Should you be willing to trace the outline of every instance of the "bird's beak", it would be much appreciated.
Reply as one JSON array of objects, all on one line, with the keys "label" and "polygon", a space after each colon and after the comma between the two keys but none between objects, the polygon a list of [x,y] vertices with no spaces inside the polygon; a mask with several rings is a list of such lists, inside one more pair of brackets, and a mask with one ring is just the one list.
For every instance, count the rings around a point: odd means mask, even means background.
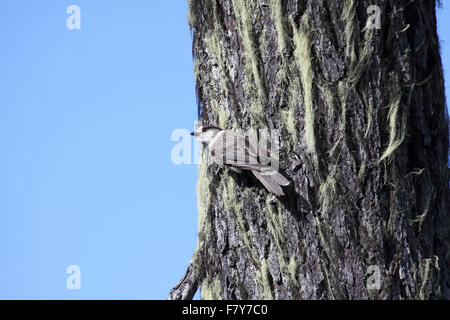
[{"label": "bird's beak", "polygon": [[195,134],[195,132],[191,132],[190,135],[194,136]]}]

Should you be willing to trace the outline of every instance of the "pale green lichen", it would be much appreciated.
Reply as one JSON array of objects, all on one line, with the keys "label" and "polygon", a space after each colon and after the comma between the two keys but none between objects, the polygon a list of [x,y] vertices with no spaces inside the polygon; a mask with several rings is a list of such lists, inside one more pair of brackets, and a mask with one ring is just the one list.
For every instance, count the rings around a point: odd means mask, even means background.
[{"label": "pale green lichen", "polygon": [[256,271],[256,275],[255,280],[256,284],[261,286],[262,287],[263,299],[268,300],[272,300],[274,299],[271,287],[271,284],[269,275],[269,271],[266,259],[262,257],[261,261],[261,265],[260,269]]},{"label": "pale green lichen", "polygon": [[298,285],[297,276],[297,271],[298,265],[295,258],[291,256],[289,261],[288,268],[287,266],[290,279],[295,285]]},{"label": "pale green lichen", "polygon": [[353,55],[351,59],[351,63],[349,75],[347,79],[347,82],[351,90],[356,86],[362,75],[369,65],[372,57],[373,49],[371,42],[372,42],[373,32],[367,30],[364,35],[363,43],[358,58],[355,54],[353,49]]},{"label": "pale green lichen", "polygon": [[228,94],[227,79],[228,79],[224,53],[224,49],[222,41],[223,37],[223,29],[220,23],[218,15],[219,15],[216,2],[212,2],[213,16],[214,23],[213,24],[213,28],[206,33],[204,37],[205,49],[211,62],[212,73],[219,82],[218,91],[217,89],[213,90],[211,87],[207,86],[207,91],[205,96],[209,98],[208,105],[211,109],[211,113],[215,116],[215,124],[222,128],[226,128],[228,124],[228,115],[225,107],[217,102],[227,100]]},{"label": "pale green lichen", "polygon": [[347,102],[348,94],[348,90],[345,83],[341,81],[338,84],[338,92],[341,108],[341,112],[339,129],[342,137],[345,136],[346,122]]},{"label": "pale green lichen", "polygon": [[405,113],[403,114],[401,126],[400,130],[398,130],[398,117],[399,109],[401,101],[402,93],[400,87],[396,86],[393,98],[389,106],[388,116],[389,128],[389,141],[388,145],[386,149],[378,161],[378,163],[391,156],[394,152],[401,144],[403,142],[406,135],[406,118]]},{"label": "pale green lichen", "polygon": [[399,33],[402,33],[406,31],[410,28],[410,24],[407,24],[403,29],[399,30]]},{"label": "pale green lichen", "polygon": [[[347,104],[347,99],[351,91],[353,91],[357,85],[363,73],[369,65],[371,60],[373,49],[372,45],[373,31],[365,27],[362,31],[364,32],[364,39],[360,41],[359,36],[360,30],[357,15],[357,2],[354,0],[349,0],[344,2],[341,17],[341,19],[345,25],[344,31],[346,44],[345,55],[349,60],[350,66],[348,75],[344,81],[339,83],[338,90],[341,103],[341,122],[340,129],[342,134],[345,135]],[[368,106],[367,115],[367,126],[365,135],[366,137],[372,125],[373,109],[370,101]],[[356,44],[362,43],[358,54]],[[363,95],[363,99],[365,102],[366,100]]]},{"label": "pale green lichen", "polygon": [[364,138],[366,138],[368,135],[372,127],[373,123],[373,109],[374,111],[372,99],[368,99],[364,91],[363,93],[363,99],[367,107],[367,112],[366,110],[367,118],[367,123],[366,130],[364,134]]},{"label": "pale green lichen", "polygon": [[325,263],[323,259],[320,259],[320,262],[321,268],[324,273],[328,288],[328,292],[330,293],[333,300],[335,300],[335,297],[333,293],[334,289],[334,287],[331,283],[329,276],[329,272],[327,268],[326,267]]},{"label": "pale green lichen", "polygon": [[435,197],[435,193],[434,188],[430,193],[424,207],[422,214],[418,215],[414,220],[411,220],[411,223],[418,223],[419,229],[420,232],[422,227],[422,226],[429,212],[431,203],[434,201]]},{"label": "pale green lichen", "polygon": [[366,162],[367,162],[365,158],[364,158],[359,169],[358,175],[358,179],[359,181],[364,177],[366,170]]},{"label": "pale green lichen", "polygon": [[290,136],[289,140],[287,142],[288,148],[290,151],[291,145],[291,141],[296,141],[297,139],[297,122],[295,116],[295,112],[293,108],[289,108],[288,110],[283,110],[281,113],[281,119],[288,132]]},{"label": "pale green lichen", "polygon": [[422,280],[419,288],[419,298],[422,300],[429,300],[434,292],[433,291],[433,282],[439,283],[439,279],[433,279],[435,274],[439,277],[440,270],[439,263],[439,258],[435,254],[432,258],[424,259],[419,265],[419,272],[421,276]]},{"label": "pale green lichen", "polygon": [[314,130],[315,111],[313,104],[313,94],[312,90],[313,78],[313,74],[310,47],[310,43],[308,35],[309,27],[308,15],[306,13],[302,18],[300,27],[298,30],[292,17],[290,17],[290,22],[293,30],[294,54],[298,66],[300,70],[301,80],[303,88],[303,94],[305,110],[305,139],[308,150],[314,157],[317,157],[316,150],[316,142]]},{"label": "pale green lichen", "polygon": [[[296,261],[292,262],[293,256],[288,264],[286,256],[285,258],[286,249],[287,237],[285,233],[285,228],[283,224],[283,218],[281,205],[278,201],[273,204],[270,196],[266,197],[266,201],[267,215],[266,213],[267,228],[268,232],[277,249],[277,254],[278,262],[282,277],[284,275],[290,276],[292,269],[292,265]],[[295,274],[292,283],[297,284],[295,280]],[[274,207],[276,208],[274,211]]]},{"label": "pale green lichen", "polygon": [[[298,109],[299,97],[301,97],[300,83],[300,79],[298,75],[294,72],[290,77],[289,92],[287,106],[289,107],[285,110],[281,110],[281,119],[285,128],[289,134],[289,138],[285,141],[286,145],[286,148],[289,152],[292,148],[292,145],[297,142],[298,138],[298,122],[296,118],[296,110]],[[294,61],[294,66],[295,70],[299,70],[296,67]]]},{"label": "pale green lichen", "polygon": [[[240,32],[244,49],[245,64],[245,68],[248,80],[243,83],[243,87],[246,93],[249,105],[248,105],[247,110],[253,115],[257,122],[259,122],[264,112],[263,103],[265,96],[265,92],[263,82],[258,69],[258,62],[252,29],[252,18],[250,15],[253,10],[252,5],[254,3],[243,0],[233,0],[232,2],[235,15],[236,15],[236,20],[240,22],[239,25]],[[256,93],[254,93],[255,88],[256,86]]]},{"label": "pale green lichen", "polygon": [[273,19],[277,34],[277,38],[278,48],[279,53],[282,58],[286,47],[285,35],[284,24],[284,16],[282,10],[282,1],[284,0],[270,0],[269,3],[272,19]]},{"label": "pale green lichen", "polygon": [[204,40],[207,49],[209,54],[210,54],[210,58],[212,57],[216,62],[223,72],[225,70],[225,66],[222,48],[222,46],[220,42],[220,26],[216,25],[219,22],[216,22],[215,25],[214,29],[206,34]]},{"label": "pale green lichen", "polygon": [[191,30],[191,33],[193,27],[196,23],[196,17],[194,12],[193,11],[194,6],[193,5],[194,0],[188,0],[188,4],[187,19],[188,24]]},{"label": "pale green lichen", "polygon": [[323,94],[325,98],[325,100],[328,106],[332,113],[333,111],[334,113],[335,105],[335,99],[334,94],[332,90],[328,88],[324,89],[321,89]]},{"label": "pale green lichen", "polygon": [[196,79],[199,80],[201,79],[201,75],[202,73],[200,71],[200,66],[201,64],[199,60],[197,58],[195,61],[194,59],[193,68],[193,72]]},{"label": "pale green lichen", "polygon": [[418,169],[410,172],[404,177],[406,178],[412,176],[420,176],[423,172],[426,169],[424,168],[420,168],[422,169]]},{"label": "pale green lichen", "polygon": [[227,75],[226,66],[225,62],[223,45],[221,40],[224,36],[223,28],[221,25],[218,15],[219,15],[216,2],[214,0],[212,3],[214,24],[213,25],[213,29],[206,34],[204,39],[205,43],[205,47],[208,53],[214,59],[218,66],[221,73],[220,78],[220,84],[222,94],[226,95],[228,91],[227,84]]},{"label": "pale green lichen", "polygon": [[211,194],[210,189],[211,179],[208,173],[208,169],[207,156],[206,152],[202,152],[202,155],[198,167],[197,193],[198,203],[198,219],[199,241],[198,248],[200,245],[201,240],[204,236],[208,236],[211,227],[208,221],[207,217],[210,205],[211,205]]},{"label": "pale green lichen", "polygon": [[226,83],[226,78],[227,80],[226,73],[225,64],[223,58],[222,47],[220,43],[219,36],[218,32],[214,30],[214,31],[208,33],[205,37],[206,50],[210,56],[210,57],[217,65],[220,72],[220,88],[222,94],[226,94],[228,91]]},{"label": "pale green lichen", "polygon": [[335,197],[337,188],[336,185],[336,181],[332,172],[327,178],[325,182],[320,185],[319,190],[320,197],[322,200],[322,212],[326,212],[327,211],[332,200]]},{"label": "pale green lichen", "polygon": [[232,177],[228,175],[224,178],[223,187],[223,191],[224,209],[235,216],[240,235],[249,255],[255,262],[259,262],[259,256],[258,252],[257,247],[252,244],[250,231],[247,232],[245,227],[246,223],[244,215],[243,206],[241,199],[237,196],[236,191],[236,186],[234,181]]},{"label": "pale green lichen", "polygon": [[283,252],[284,243],[286,242],[283,224],[282,211],[279,205],[277,205],[277,209],[275,212],[271,203],[270,194],[266,199],[266,206],[268,214],[266,216],[267,226],[269,233],[272,237],[279,251]]},{"label": "pale green lichen", "polygon": [[210,101],[210,105],[212,113],[216,116],[216,124],[221,128],[227,128],[228,122],[228,116],[225,107],[219,105],[217,101],[215,99],[211,99]]},{"label": "pale green lichen", "polygon": [[221,295],[221,283],[219,278],[218,277],[214,277],[210,283],[207,278],[204,279],[201,284],[201,290],[200,288],[201,298],[203,300],[222,300]]},{"label": "pale green lichen", "polygon": [[285,60],[285,53],[287,45],[286,37],[287,38],[285,27],[285,16],[283,13],[282,6],[283,0],[269,0],[269,3],[268,3],[271,15],[272,20],[273,20],[276,32],[278,50],[280,61],[279,59],[280,65],[277,70],[277,78],[279,85],[285,85],[286,81],[288,65]]},{"label": "pale green lichen", "polygon": [[[344,33],[346,45],[345,55],[348,60],[349,66],[349,71],[347,77],[337,83],[337,95],[339,100],[340,110],[340,121],[339,125],[340,137],[336,140],[331,148],[328,152],[330,158],[334,158],[337,150],[339,151],[338,159],[342,150],[337,147],[346,138],[347,118],[347,107],[348,99],[351,94],[358,94],[356,88],[363,73],[369,65],[373,50],[371,42],[373,32],[368,32],[371,30],[364,30],[364,39],[359,51],[356,46],[359,41],[359,29],[356,14],[357,4],[355,0],[344,1],[341,19],[345,24]],[[321,181],[319,189],[319,196],[321,200],[321,213],[324,214],[328,211],[337,195],[337,182],[338,168],[336,164],[326,178],[325,181]],[[332,112],[334,112],[335,99],[333,91],[327,88],[321,88],[322,93]],[[362,178],[365,172],[367,162],[363,160],[361,165],[358,169],[355,160],[350,154],[350,163],[354,171],[358,170],[358,177]],[[366,135],[372,126],[372,106],[369,104],[367,113],[368,123],[366,130]],[[322,237],[324,231],[318,219],[319,231]],[[367,101],[364,97],[364,90],[363,93],[363,101]]]},{"label": "pale green lichen", "polygon": [[327,256],[330,260],[332,259],[331,250],[328,243],[327,238],[325,234],[326,230],[325,231],[326,226],[327,225],[321,222],[319,217],[317,215],[315,218],[317,226],[317,229],[319,233],[319,236],[320,242]]},{"label": "pale green lichen", "polygon": [[341,16],[341,20],[345,23],[344,32],[345,36],[346,48],[345,55],[349,58],[354,59],[356,55],[355,48],[355,42],[358,30],[356,23],[357,19],[356,14],[357,4],[355,0],[348,0],[343,2],[343,8]]},{"label": "pale green lichen", "polygon": [[[329,157],[330,158],[334,157],[335,154],[338,149],[338,147],[342,139],[342,135],[335,143],[332,148],[328,151]],[[340,150],[342,150],[341,148]]]},{"label": "pale green lichen", "polygon": [[266,37],[266,30],[263,28],[261,31],[260,37],[259,40],[260,43],[259,50],[261,53],[263,61],[265,57],[264,54],[266,50],[267,42]]}]

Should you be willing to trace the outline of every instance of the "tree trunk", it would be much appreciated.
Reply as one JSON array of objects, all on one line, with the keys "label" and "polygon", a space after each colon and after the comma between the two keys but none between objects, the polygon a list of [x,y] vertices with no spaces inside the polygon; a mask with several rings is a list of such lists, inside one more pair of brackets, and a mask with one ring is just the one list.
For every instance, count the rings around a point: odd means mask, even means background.
[{"label": "tree trunk", "polygon": [[[449,248],[450,208],[448,161],[448,115],[446,109],[438,38],[436,32],[435,1],[403,0],[189,0],[189,18],[193,36],[193,51],[200,120],[203,125],[245,129],[266,128],[281,132],[280,170],[291,182],[283,197],[274,197],[249,173],[238,175],[227,169],[218,170],[202,162],[199,166],[198,195],[199,219],[198,246],[185,276],[170,293],[169,299],[190,299],[201,284],[201,299],[446,299],[450,297],[450,252]],[[380,29],[376,24],[377,12],[374,3],[380,10]]]}]

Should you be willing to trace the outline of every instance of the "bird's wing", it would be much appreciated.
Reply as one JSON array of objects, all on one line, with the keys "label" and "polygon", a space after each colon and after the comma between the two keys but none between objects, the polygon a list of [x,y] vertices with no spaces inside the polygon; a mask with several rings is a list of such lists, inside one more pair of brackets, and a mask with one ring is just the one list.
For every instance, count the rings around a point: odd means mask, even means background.
[{"label": "bird's wing", "polygon": [[251,135],[244,135],[237,131],[231,130],[222,130],[209,145],[210,155],[216,163],[228,165],[233,168],[240,169],[251,170],[255,176],[269,191],[278,196],[284,195],[281,186],[285,186],[289,184],[288,180],[273,167],[274,163],[277,165],[279,164],[267,153],[267,149],[262,145],[256,143],[257,139]]},{"label": "bird's wing", "polygon": [[267,153],[266,149],[256,144],[252,135],[244,135],[237,131],[231,130],[225,130],[220,133],[212,144],[211,153],[217,162],[238,167],[245,169],[263,171],[269,169],[274,160]]}]

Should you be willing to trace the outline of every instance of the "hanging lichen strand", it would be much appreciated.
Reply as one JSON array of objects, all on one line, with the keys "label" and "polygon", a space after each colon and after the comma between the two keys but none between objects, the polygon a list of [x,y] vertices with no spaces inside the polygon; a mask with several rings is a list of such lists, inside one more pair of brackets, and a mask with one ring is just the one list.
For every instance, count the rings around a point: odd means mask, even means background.
[{"label": "hanging lichen strand", "polygon": [[[268,299],[417,298],[444,297],[441,288],[448,275],[449,258],[448,241],[448,176],[446,164],[448,143],[447,117],[445,113],[442,74],[435,28],[434,7],[428,3],[416,1],[380,0],[381,30],[367,28],[367,11],[370,1],[340,0],[247,1],[243,0],[189,0],[188,20],[192,31],[194,63],[200,119],[203,124],[231,128],[280,130],[281,136],[280,170],[292,181],[282,198],[272,196],[249,174],[238,175],[200,163],[198,183],[199,235],[198,247],[191,262],[201,283],[201,294],[203,299]],[[367,287],[367,272],[374,266],[380,269],[381,289],[375,290]]]}]

